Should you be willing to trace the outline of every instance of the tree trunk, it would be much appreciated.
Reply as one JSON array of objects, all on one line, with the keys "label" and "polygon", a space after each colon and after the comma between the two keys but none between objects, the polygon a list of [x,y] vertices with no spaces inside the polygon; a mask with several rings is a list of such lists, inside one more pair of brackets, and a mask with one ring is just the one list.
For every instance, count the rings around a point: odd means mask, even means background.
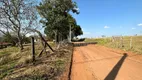
[{"label": "tree trunk", "polygon": [[55,31],[55,41],[57,45],[59,41],[59,36],[58,31]]},{"label": "tree trunk", "polygon": [[18,38],[19,44],[18,45],[20,49],[21,52],[24,48],[23,47],[22,39],[19,31],[18,33]]},{"label": "tree trunk", "polygon": [[58,45],[59,41],[59,36],[58,31],[56,36],[57,38],[56,37],[57,41],[56,41]]},{"label": "tree trunk", "polygon": [[56,31],[54,32],[55,36],[55,43],[57,46],[57,32]]}]

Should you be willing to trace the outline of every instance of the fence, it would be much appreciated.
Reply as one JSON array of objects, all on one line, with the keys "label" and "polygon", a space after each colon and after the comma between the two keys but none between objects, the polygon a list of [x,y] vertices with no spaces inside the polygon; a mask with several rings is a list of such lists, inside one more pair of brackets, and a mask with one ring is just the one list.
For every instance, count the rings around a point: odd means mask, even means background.
[{"label": "fence", "polygon": [[142,43],[142,36],[122,36],[124,37],[120,36],[118,37],[117,35],[117,37],[113,37],[111,38],[111,42],[108,42],[107,46],[118,48],[120,48],[127,51],[128,49],[128,51],[132,51],[138,53],[142,53],[142,45],[141,47]]}]

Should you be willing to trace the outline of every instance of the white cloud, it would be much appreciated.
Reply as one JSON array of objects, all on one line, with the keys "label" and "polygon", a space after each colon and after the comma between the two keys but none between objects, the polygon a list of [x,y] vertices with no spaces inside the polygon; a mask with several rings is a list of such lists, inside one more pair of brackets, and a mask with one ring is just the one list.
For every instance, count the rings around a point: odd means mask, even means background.
[{"label": "white cloud", "polygon": [[142,23],[141,23],[139,24],[138,25],[138,26],[142,26]]},{"label": "white cloud", "polygon": [[133,30],[137,28],[132,28]]},{"label": "white cloud", "polygon": [[104,26],[105,30],[107,28],[111,28],[108,26]]}]

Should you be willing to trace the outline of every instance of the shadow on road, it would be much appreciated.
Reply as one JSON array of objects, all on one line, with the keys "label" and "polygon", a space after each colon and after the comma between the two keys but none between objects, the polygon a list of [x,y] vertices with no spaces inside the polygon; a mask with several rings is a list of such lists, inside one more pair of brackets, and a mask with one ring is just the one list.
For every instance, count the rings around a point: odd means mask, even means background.
[{"label": "shadow on road", "polygon": [[110,72],[106,77],[104,80],[115,80],[116,76],[117,76],[118,72],[120,69],[123,63],[127,56],[127,54],[125,52],[124,54],[120,60],[119,61]]}]

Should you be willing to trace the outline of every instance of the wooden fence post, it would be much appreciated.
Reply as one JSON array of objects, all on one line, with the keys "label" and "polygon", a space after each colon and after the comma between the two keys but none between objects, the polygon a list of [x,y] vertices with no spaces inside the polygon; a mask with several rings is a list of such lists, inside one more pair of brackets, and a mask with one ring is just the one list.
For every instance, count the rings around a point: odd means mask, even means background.
[{"label": "wooden fence post", "polygon": [[32,53],[32,60],[34,63],[35,59],[35,46],[34,41],[34,37],[31,37],[31,45],[32,51],[31,49]]},{"label": "wooden fence post", "polygon": [[123,42],[123,36],[121,36],[121,47],[124,47]]},{"label": "wooden fence post", "polygon": [[132,36],[130,39],[130,50],[132,47]]}]

